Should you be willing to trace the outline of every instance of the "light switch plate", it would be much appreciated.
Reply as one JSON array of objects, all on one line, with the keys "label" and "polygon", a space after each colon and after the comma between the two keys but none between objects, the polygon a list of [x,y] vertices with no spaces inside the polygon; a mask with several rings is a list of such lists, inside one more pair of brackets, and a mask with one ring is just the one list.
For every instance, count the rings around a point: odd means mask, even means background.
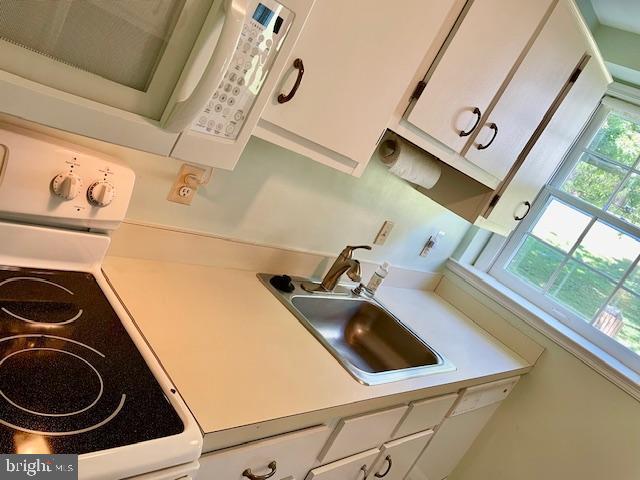
[{"label": "light switch plate", "polygon": [[376,245],[383,245],[386,241],[390,233],[394,226],[394,222],[388,220],[383,223],[381,228],[375,238],[373,243]]}]

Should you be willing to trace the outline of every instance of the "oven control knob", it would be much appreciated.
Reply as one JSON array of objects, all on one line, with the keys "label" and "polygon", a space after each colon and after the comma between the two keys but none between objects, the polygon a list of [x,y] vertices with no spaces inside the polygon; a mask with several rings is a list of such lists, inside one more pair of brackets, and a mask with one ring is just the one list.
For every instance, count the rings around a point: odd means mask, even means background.
[{"label": "oven control knob", "polygon": [[108,206],[112,202],[115,195],[115,188],[112,184],[105,181],[97,181],[88,188],[87,194],[88,200],[93,206],[100,207]]},{"label": "oven control knob", "polygon": [[68,201],[74,199],[80,191],[82,186],[82,180],[77,174],[64,172],[54,177],[51,183],[51,187],[54,194],[63,199]]}]

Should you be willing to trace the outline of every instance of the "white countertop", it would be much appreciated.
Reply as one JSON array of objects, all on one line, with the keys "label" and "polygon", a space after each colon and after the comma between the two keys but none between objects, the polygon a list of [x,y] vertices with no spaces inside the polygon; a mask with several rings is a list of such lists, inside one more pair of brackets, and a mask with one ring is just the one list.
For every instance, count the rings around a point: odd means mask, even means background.
[{"label": "white countertop", "polygon": [[375,386],[366,386],[358,383],[279,301],[259,282],[255,272],[121,257],[107,257],[102,268],[111,284],[139,327],[205,433],[213,432],[401,393],[449,384],[454,392],[464,382],[499,375],[506,376],[524,373],[530,369],[530,364],[498,341],[453,307],[432,292],[418,290],[382,287],[377,297],[394,314],[458,368],[454,371],[436,374]]}]

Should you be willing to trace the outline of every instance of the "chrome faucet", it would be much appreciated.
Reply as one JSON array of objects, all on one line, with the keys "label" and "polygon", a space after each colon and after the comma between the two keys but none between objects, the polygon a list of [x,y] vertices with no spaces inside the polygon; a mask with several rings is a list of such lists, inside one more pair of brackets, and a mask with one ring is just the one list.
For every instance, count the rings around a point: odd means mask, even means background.
[{"label": "chrome faucet", "polygon": [[336,259],[331,267],[323,279],[320,285],[306,283],[301,286],[306,290],[312,292],[332,292],[337,285],[342,275],[346,273],[349,278],[355,282],[361,282],[361,275],[360,262],[352,257],[353,250],[360,249],[364,249],[371,250],[371,246],[361,245],[359,246],[349,246],[345,247]]}]

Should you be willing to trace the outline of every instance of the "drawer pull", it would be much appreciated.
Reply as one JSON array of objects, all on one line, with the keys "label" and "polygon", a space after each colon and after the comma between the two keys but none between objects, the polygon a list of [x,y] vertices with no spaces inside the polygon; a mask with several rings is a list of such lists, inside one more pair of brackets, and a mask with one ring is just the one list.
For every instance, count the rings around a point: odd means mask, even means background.
[{"label": "drawer pull", "polygon": [[481,118],[481,112],[479,108],[475,106],[472,112],[476,116],[476,120],[473,126],[467,131],[462,130],[459,134],[460,137],[464,137],[468,136],[475,130],[479,123]]},{"label": "drawer pull", "polygon": [[392,467],[392,460],[390,455],[387,455],[385,459],[388,465],[387,464],[387,468],[384,473],[375,473],[375,477],[380,478],[382,478],[386,476],[390,471]]},{"label": "drawer pull", "polygon": [[477,149],[479,150],[483,150],[487,148],[492,144],[496,137],[498,133],[498,128],[496,124],[492,122],[489,126],[490,129],[494,131],[493,135],[489,142],[487,144],[481,145],[483,144],[478,144]]},{"label": "drawer pull", "polygon": [[297,70],[297,76],[294,85],[291,90],[287,95],[280,93],[277,98],[278,103],[282,104],[287,102],[291,100],[295,95],[301,83],[304,73],[305,73],[304,66],[302,59],[296,58],[293,63],[293,67]]},{"label": "drawer pull", "polygon": [[251,480],[265,480],[271,478],[276,473],[277,469],[276,461],[273,461],[268,464],[268,468],[271,470],[268,474],[262,475],[257,475],[253,474],[250,468],[247,468],[242,474],[243,477],[247,477]]}]

